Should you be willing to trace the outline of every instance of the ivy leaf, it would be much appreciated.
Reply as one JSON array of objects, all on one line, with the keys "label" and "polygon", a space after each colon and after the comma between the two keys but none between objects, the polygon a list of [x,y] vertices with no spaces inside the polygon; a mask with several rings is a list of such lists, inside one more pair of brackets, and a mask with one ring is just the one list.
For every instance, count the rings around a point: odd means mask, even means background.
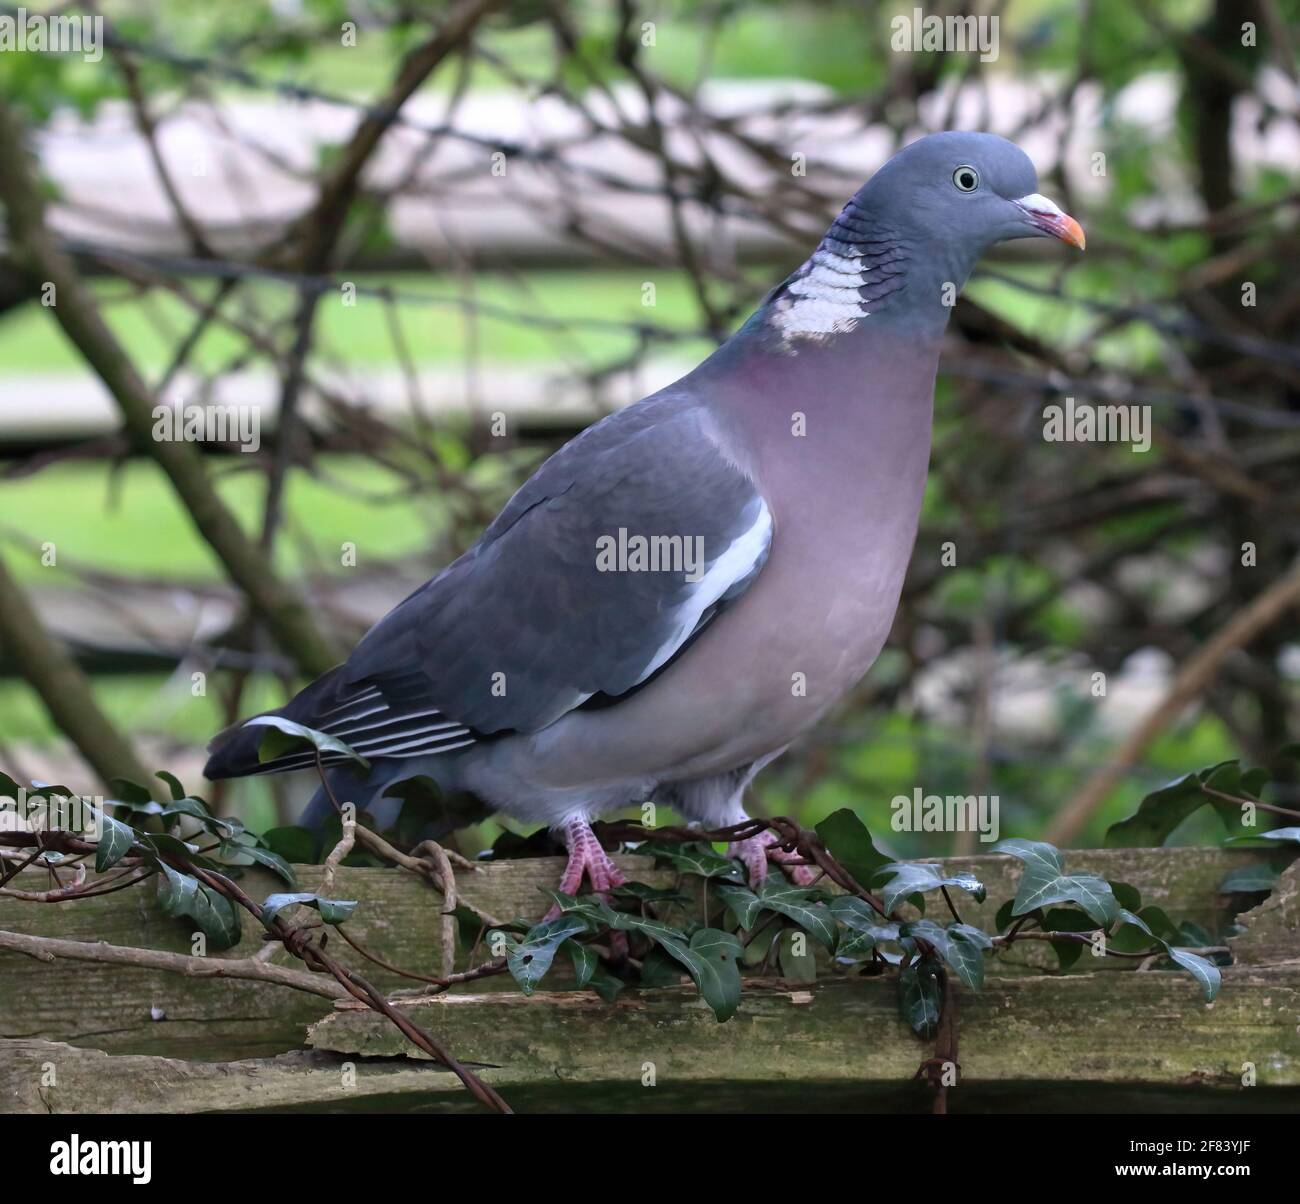
[{"label": "ivy leaf", "polygon": [[993,937],[982,929],[976,926],[959,921],[955,921],[947,926],[947,930],[953,939],[967,942],[982,951],[987,951],[993,948]]},{"label": "ivy leaf", "polygon": [[982,902],[986,894],[984,886],[972,875],[968,873],[945,876],[939,864],[892,862],[881,868],[877,875],[889,875],[889,881],[880,887],[882,904],[888,912],[892,913],[898,904],[912,894],[926,892],[948,886],[957,887],[971,894],[977,901]]},{"label": "ivy leaf", "polygon": [[1142,903],[1140,891],[1136,888],[1129,884],[1112,880],[1107,880],[1115,897],[1121,908],[1127,909],[1135,913],[1141,910]]},{"label": "ivy leaf", "polygon": [[667,953],[685,966],[705,1001],[711,1007],[719,1023],[729,1019],[739,1006],[741,990],[740,964],[742,953],[740,942],[734,935],[716,929],[702,928],[692,936],[688,946],[678,940],[660,939],[660,945]]},{"label": "ivy leaf", "polygon": [[1233,845],[1264,840],[1300,843],[1300,827],[1292,826],[1263,831],[1258,833],[1244,834],[1228,839],[1225,844]]},{"label": "ivy leaf", "polygon": [[1193,947],[1205,947],[1214,943],[1212,936],[1205,928],[1193,921],[1185,920],[1177,926],[1176,933],[1170,940],[1180,940]]},{"label": "ivy leaf", "polygon": [[481,941],[485,934],[487,927],[475,912],[463,903],[458,903],[457,907],[450,913],[456,921],[459,939],[466,948],[473,948]]},{"label": "ivy leaf", "polygon": [[604,927],[618,927],[621,918],[630,920],[634,918],[617,912],[596,895],[571,896],[558,891],[547,889],[543,892],[548,895],[558,908],[562,915],[574,915],[585,920],[592,930]]},{"label": "ivy leaf", "polygon": [[159,880],[157,897],[164,914],[172,917],[192,916],[192,901],[200,883],[191,875],[181,873],[166,863],[159,861],[159,867],[164,876]]},{"label": "ivy leaf", "polygon": [[1066,902],[1074,902],[1098,925],[1108,927],[1118,915],[1120,909],[1107,882],[1096,875],[1066,875],[1050,883],[1043,883],[1023,902],[1017,900],[1017,912],[1032,910],[1037,907]]},{"label": "ivy leaf", "polygon": [[1201,786],[1207,786],[1225,793],[1249,798],[1261,788],[1266,779],[1254,772],[1243,774],[1236,760],[1223,762],[1183,776],[1146,795],[1134,815],[1111,826],[1106,833],[1106,847],[1146,848],[1161,846],[1182,822],[1203,806],[1213,806],[1229,833],[1239,832],[1241,827],[1241,810],[1239,806],[1207,794]]},{"label": "ivy leaf", "polygon": [[97,819],[98,839],[96,851],[96,870],[102,873],[118,863],[130,850],[135,842],[135,832],[131,827],[109,815],[105,809],[90,808]]},{"label": "ivy leaf", "polygon": [[589,930],[588,923],[581,916],[562,915],[534,926],[521,940],[499,929],[489,935],[489,944],[495,944],[498,933],[504,943],[509,971],[525,995],[531,994],[551,967],[556,951],[569,938]]},{"label": "ivy leaf", "polygon": [[1156,905],[1149,905],[1140,912],[1142,918],[1148,925],[1150,929],[1157,938],[1163,940],[1178,939],[1179,931],[1177,927],[1164,911]]},{"label": "ivy leaf", "polygon": [[65,785],[33,780],[32,785],[35,791],[43,795],[55,795],[67,798],[75,798],[79,796]]},{"label": "ivy leaf", "polygon": [[1118,920],[1113,932],[1108,938],[1112,947],[1121,952],[1136,953],[1151,949],[1152,941],[1163,946],[1163,940],[1157,936],[1145,918],[1127,908],[1121,908]]},{"label": "ivy leaf", "polygon": [[755,932],[744,945],[742,960],[743,966],[751,968],[759,966],[770,957],[773,947],[783,930],[780,926],[775,924]]},{"label": "ivy leaf", "polygon": [[890,859],[876,849],[869,831],[857,814],[848,808],[841,808],[818,823],[815,830],[830,853],[859,884],[866,885],[877,871],[890,863]]},{"label": "ivy leaf", "polygon": [[829,951],[834,951],[837,932],[835,921],[825,904],[810,902],[808,891],[779,880],[773,875],[769,875],[758,891],[758,899],[764,908],[778,913],[793,921],[815,938]]},{"label": "ivy leaf", "polygon": [[717,888],[718,895],[734,913],[743,928],[751,929],[762,910],[773,911],[795,922],[829,950],[833,950],[837,932],[834,917],[825,905],[810,901],[810,891],[789,884],[770,874],[756,894],[745,887],[725,885]]},{"label": "ivy leaf", "polygon": [[899,1007],[901,1016],[919,1037],[931,1039],[936,1033],[941,1010],[942,991],[933,962],[930,958],[923,958],[903,968],[899,974]]},{"label": "ivy leaf", "polygon": [[898,941],[900,934],[899,923],[883,920],[865,901],[852,896],[836,896],[829,905],[830,914],[847,930],[837,940],[836,958],[842,961],[863,961],[879,943],[885,941]]},{"label": "ivy leaf", "polygon": [[269,729],[260,742],[258,750],[258,762],[266,762],[297,748],[304,741],[321,751],[340,754],[354,761],[365,769],[369,769],[369,762],[344,742],[336,737],[298,723],[278,715],[261,715],[246,720],[244,726],[262,726]]},{"label": "ivy leaf", "polygon": [[1120,908],[1118,919],[1121,925],[1130,925],[1136,927],[1149,936],[1154,938],[1154,932],[1144,919],[1126,908]]},{"label": "ivy leaf", "polygon": [[173,827],[176,816],[184,816],[195,819],[205,830],[225,839],[233,838],[244,832],[243,824],[239,820],[218,818],[213,815],[205,802],[196,796],[186,796],[160,806],[155,804],[152,813],[158,815],[166,822],[168,827]]},{"label": "ivy leaf", "polygon": [[643,960],[640,975],[640,984],[642,988],[675,987],[682,985],[684,973],[680,963],[658,946],[654,946]]},{"label": "ivy leaf", "polygon": [[1189,773],[1146,795],[1134,815],[1111,826],[1106,832],[1105,845],[1110,848],[1122,847],[1133,848],[1160,847],[1172,832],[1192,813],[1209,801],[1200,788],[1200,777],[1195,773]]},{"label": "ivy leaf", "polygon": [[661,944],[667,940],[682,942],[688,940],[685,933],[658,920],[638,917],[630,914],[608,911],[610,919],[606,921],[610,927],[620,931],[631,932],[638,932]]},{"label": "ivy leaf", "polygon": [[199,799],[188,796],[183,796],[159,808],[158,813],[166,818],[170,818],[182,815],[198,819],[206,824],[214,819],[206,805]]},{"label": "ivy leaf", "polygon": [[1240,867],[1233,871],[1223,880],[1218,889],[1219,893],[1244,893],[1271,892],[1275,887],[1278,877],[1278,871],[1264,863]]},{"label": "ivy leaf", "polygon": [[234,905],[226,897],[200,882],[191,904],[190,915],[217,949],[228,949],[238,944],[242,935],[240,920]]},{"label": "ivy leaf", "polygon": [[342,923],[351,917],[358,904],[354,901],[324,899],[313,893],[307,892],[273,893],[262,903],[263,921],[268,927],[282,909],[295,904],[301,904],[317,910],[326,924],[336,925]]},{"label": "ivy leaf", "polygon": [[613,888],[611,893],[616,897],[632,899],[640,903],[680,903],[689,902],[689,896],[674,888],[656,888],[640,882],[630,881]]},{"label": "ivy leaf", "polygon": [[283,857],[271,850],[253,845],[239,845],[238,850],[239,855],[247,857],[277,874],[290,888],[296,887],[297,883],[295,874],[291,866]]},{"label": "ivy leaf", "polygon": [[1167,950],[1170,959],[1193,976],[1202,987],[1207,1002],[1212,1002],[1217,995],[1221,985],[1221,974],[1217,966],[1205,958],[1186,949],[1170,946]]},{"label": "ivy leaf", "polygon": [[796,939],[803,934],[787,928],[780,933],[780,943],[778,951],[778,959],[782,978],[795,983],[814,983],[817,976],[816,958],[805,939],[803,953],[796,952]]},{"label": "ivy leaf", "polygon": [[583,989],[590,984],[599,966],[599,957],[592,949],[570,938],[564,942],[563,947],[569,954],[573,962],[575,974],[575,983],[578,989]]},{"label": "ivy leaf", "polygon": [[[703,997],[721,1022],[734,1013],[740,997],[740,961],[742,950],[739,940],[731,934],[708,928],[699,929],[688,939],[685,933],[659,921],[616,911],[592,896],[572,897],[556,891],[547,891],[562,913],[551,924],[566,923],[579,926],[572,931],[588,931],[602,927],[643,934],[670,957],[685,966]],[[543,925],[530,931],[526,941],[536,937]],[[646,985],[647,977],[643,960],[642,981]],[[523,987],[519,974],[514,975]],[[511,947],[507,937],[507,951]]]},{"label": "ivy leaf", "polygon": [[929,919],[921,919],[903,924],[899,936],[927,941],[953,970],[959,981],[974,990],[982,989],[984,980],[984,951],[992,947],[991,937],[980,929],[971,925],[955,922],[946,928]]},{"label": "ivy leaf", "polygon": [[1021,860],[1024,867],[1012,912],[1017,917],[1039,908],[1061,903],[1076,903],[1098,924],[1108,928],[1118,916],[1119,905],[1108,883],[1096,875],[1065,875],[1061,852],[1046,842],[1010,838],[994,845],[991,851],[1007,854]]},{"label": "ivy leaf", "polygon": [[982,950],[976,942],[963,935],[954,934],[944,947],[944,957],[960,982],[975,991],[981,990],[984,984],[985,963]]},{"label": "ivy leaf", "polygon": [[136,839],[141,846],[156,853],[166,853],[204,868],[216,868],[214,863],[207,858],[198,854],[198,846],[168,833],[136,833]]},{"label": "ivy leaf", "polygon": [[306,828],[295,826],[285,826],[267,830],[262,833],[262,844],[291,864],[315,864],[319,855],[319,844],[316,835]]},{"label": "ivy leaf", "polygon": [[647,841],[637,850],[669,862],[678,872],[693,874],[707,879],[720,878],[742,883],[745,879],[742,867],[735,861],[718,853],[709,845],[702,843],[672,844],[665,842]]},{"label": "ivy leaf", "polygon": [[1238,761],[1232,760],[1200,774],[1205,791],[1214,791],[1218,794],[1206,794],[1207,802],[1216,811],[1228,834],[1241,834],[1244,829],[1244,814],[1242,805],[1216,795],[1226,795],[1250,802],[1258,801],[1258,795],[1269,779],[1268,772],[1261,770],[1244,771]]},{"label": "ivy leaf", "polygon": [[108,783],[113,795],[113,801],[119,801],[133,808],[145,807],[154,802],[149,790],[144,786],[130,779],[114,777]]},{"label": "ivy leaf", "polygon": [[742,928],[748,930],[753,928],[756,920],[763,908],[762,903],[758,895],[746,887],[738,885],[722,885],[717,888],[717,896],[731,911]]},{"label": "ivy leaf", "polygon": [[626,986],[623,980],[612,974],[598,964],[589,985],[605,1003],[612,1003]]},{"label": "ivy leaf", "polygon": [[221,894],[198,882],[193,876],[176,870],[164,861],[157,864],[164,875],[159,884],[158,899],[164,914],[174,917],[191,919],[217,949],[228,949],[238,944],[243,934],[238,913],[232,903]]},{"label": "ivy leaf", "polygon": [[187,793],[176,776],[165,770],[155,771],[155,776],[161,780],[168,786],[172,799],[176,801],[187,797]]}]

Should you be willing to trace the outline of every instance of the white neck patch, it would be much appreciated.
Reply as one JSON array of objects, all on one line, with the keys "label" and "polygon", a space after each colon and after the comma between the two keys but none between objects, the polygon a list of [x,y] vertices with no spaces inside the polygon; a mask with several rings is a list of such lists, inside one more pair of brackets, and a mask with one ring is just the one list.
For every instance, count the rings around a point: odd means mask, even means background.
[{"label": "white neck patch", "polygon": [[828,238],[809,258],[786,287],[784,295],[773,304],[770,321],[783,335],[787,343],[796,338],[824,339],[833,335],[852,331],[860,319],[869,313],[859,291],[866,284],[866,270],[856,247],[836,241],[834,246],[846,248],[847,254],[830,249]]}]

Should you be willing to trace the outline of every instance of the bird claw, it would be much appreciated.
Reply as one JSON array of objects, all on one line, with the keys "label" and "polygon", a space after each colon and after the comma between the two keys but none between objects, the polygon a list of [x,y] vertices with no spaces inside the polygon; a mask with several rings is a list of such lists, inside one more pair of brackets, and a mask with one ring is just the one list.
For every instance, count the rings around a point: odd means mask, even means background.
[{"label": "bird claw", "polygon": [[728,855],[739,860],[745,868],[750,885],[756,888],[762,885],[767,875],[767,863],[769,858],[784,867],[785,871],[798,886],[810,886],[816,877],[812,867],[802,864],[792,864],[803,861],[799,854],[771,848],[781,840],[772,830],[768,829],[755,836],[730,844]]},{"label": "bird claw", "polygon": [[[609,903],[609,892],[627,881],[626,877],[605,851],[587,822],[576,818],[565,822],[561,830],[568,852],[568,859],[558,887],[560,893],[576,897],[584,876],[590,881],[594,894],[604,902]],[[611,929],[607,935],[611,960],[618,964],[625,961],[628,955],[628,941],[626,933]],[[554,919],[563,913],[556,903],[545,914],[543,922]]]},{"label": "bird claw", "polygon": [[[561,829],[568,852],[568,860],[558,887],[560,893],[576,897],[585,876],[590,882],[593,892],[603,901],[608,903],[609,892],[627,881],[626,877],[602,847],[588,823],[581,819],[569,819]],[[561,912],[557,903],[545,915],[544,920],[556,918]]]}]

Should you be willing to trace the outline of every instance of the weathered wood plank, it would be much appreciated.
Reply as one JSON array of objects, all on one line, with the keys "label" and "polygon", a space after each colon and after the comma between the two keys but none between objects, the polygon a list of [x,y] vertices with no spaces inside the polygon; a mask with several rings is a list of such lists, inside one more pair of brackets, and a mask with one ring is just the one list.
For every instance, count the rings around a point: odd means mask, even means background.
[{"label": "weathered wood plank", "polygon": [[[300,1047],[307,1024],[329,1012],[328,1002],[279,987],[255,983],[191,979],[161,971],[77,963],[49,965],[15,953],[0,952],[0,1037],[43,1038],[120,1052],[216,1059],[264,1056]],[[1247,849],[1084,850],[1068,854],[1068,868],[1137,884],[1147,902],[1160,904],[1176,921],[1194,920],[1213,930],[1223,917],[1223,899],[1216,890],[1228,872],[1261,856]],[[364,944],[401,966],[435,974],[441,961],[438,893],[401,870],[343,867],[333,893],[361,903],[348,929]],[[183,924],[163,917],[147,889],[125,891],[69,904],[39,905],[0,897],[0,930],[190,953],[190,938]],[[545,858],[482,864],[479,873],[462,872],[457,879],[463,896],[501,919],[539,915],[547,903],[541,891],[559,878],[560,860]],[[991,928],[997,904],[1014,893],[1020,863],[1003,856],[981,855],[946,860],[948,868],[971,870],[989,886],[989,900],[982,905],[958,896],[965,919]],[[1052,953],[1041,944],[1025,942],[998,959],[998,974],[1052,964]],[[336,941],[330,949],[385,990],[410,984],[371,965]],[[629,876],[661,887],[673,883],[673,874],[652,868],[647,858],[623,857],[618,859]],[[245,876],[245,887],[258,899],[281,887],[260,869]],[[244,943],[226,956],[244,956],[258,945],[260,930],[246,918]],[[319,884],[320,867],[298,867],[304,890]],[[567,982],[568,965],[558,965],[546,985],[563,988]],[[511,988],[509,982],[489,980],[476,986],[476,993]],[[24,874],[20,879],[40,888],[46,876]],[[275,965],[296,965],[286,952],[278,952]],[[468,964],[462,950],[457,965]]]},{"label": "weathered wood plank", "polygon": [[333,1055],[301,1050],[266,1059],[223,1062],[199,1062],[145,1055],[115,1055],[56,1042],[17,1040],[0,1042],[0,1112],[100,1113],[109,1114],[151,1112],[185,1113],[333,1103],[354,1105],[369,1096],[455,1094],[463,1091],[456,1076],[437,1067],[392,1059],[368,1063],[354,1079],[345,1072],[350,1060]]},{"label": "weathered wood plank", "polygon": [[[893,978],[856,978],[790,990],[750,982],[737,1015],[721,1025],[693,994],[670,990],[628,992],[610,1006],[587,992],[439,996],[405,1004],[412,1018],[435,1029],[469,1058],[506,1068],[516,1082],[559,1076],[582,1082],[639,1077],[649,1062],[663,1079],[712,1077],[720,1070],[728,1080],[766,1080],[775,1061],[793,1081],[892,1081],[910,1075],[928,1050],[898,1018],[896,988]],[[1185,1085],[1190,1082],[1240,1083],[1246,1063],[1254,1063],[1259,1081],[1274,1086],[1300,1086],[1300,967],[1225,969],[1223,991],[1210,1005],[1188,977],[1168,971],[989,980],[981,993],[960,992],[960,1061],[967,1080],[1067,1080]],[[365,1056],[420,1055],[384,1019],[347,1001],[309,1030],[312,1047]]]},{"label": "weathered wood plank", "polygon": [[[752,985],[737,1015],[721,1026],[689,991],[631,991],[611,1006],[584,992],[545,992],[530,998],[501,992],[439,997],[404,1004],[416,1020],[431,1027],[515,1105],[524,1109],[653,1111],[681,1105],[789,1109],[921,1107],[924,1100],[908,1081],[930,1046],[915,1039],[897,1018],[893,981],[858,978],[799,989]],[[1293,1110],[1300,1105],[1300,966],[1226,969],[1220,1000],[1208,1006],[1185,976],[1158,972],[990,980],[984,993],[961,993],[961,1080],[952,1107],[1006,1107],[1053,1098],[1064,1109],[1083,1098],[1141,1112],[1159,1095],[1159,1110]],[[61,1112],[222,1111],[281,1108],[457,1110],[471,1106],[454,1077],[427,1064],[374,1014],[341,1004],[311,1032],[315,1049],[269,1059],[207,1064],[136,1055],[113,1056],[40,1041],[0,1042],[0,1110]],[[1242,1087],[1246,1064],[1254,1065],[1258,1086]]]},{"label": "weathered wood plank", "polygon": [[1235,962],[1259,965],[1300,961],[1300,861],[1291,864],[1280,876],[1272,892],[1259,906],[1241,914],[1237,920],[1244,932],[1228,942]]}]

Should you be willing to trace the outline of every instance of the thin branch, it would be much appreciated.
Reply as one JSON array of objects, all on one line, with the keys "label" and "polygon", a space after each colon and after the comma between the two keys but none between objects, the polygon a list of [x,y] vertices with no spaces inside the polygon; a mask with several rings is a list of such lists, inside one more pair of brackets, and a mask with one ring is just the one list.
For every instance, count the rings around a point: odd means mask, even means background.
[{"label": "thin branch", "polygon": [[272,983],[330,999],[346,998],[349,994],[342,986],[320,975],[269,964],[254,957],[231,959],[205,956],[201,957],[148,949],[111,945],[104,942],[82,942],[4,931],[0,931],[0,950],[21,953],[46,962],[65,959],[159,970],[200,978],[227,978]]}]

